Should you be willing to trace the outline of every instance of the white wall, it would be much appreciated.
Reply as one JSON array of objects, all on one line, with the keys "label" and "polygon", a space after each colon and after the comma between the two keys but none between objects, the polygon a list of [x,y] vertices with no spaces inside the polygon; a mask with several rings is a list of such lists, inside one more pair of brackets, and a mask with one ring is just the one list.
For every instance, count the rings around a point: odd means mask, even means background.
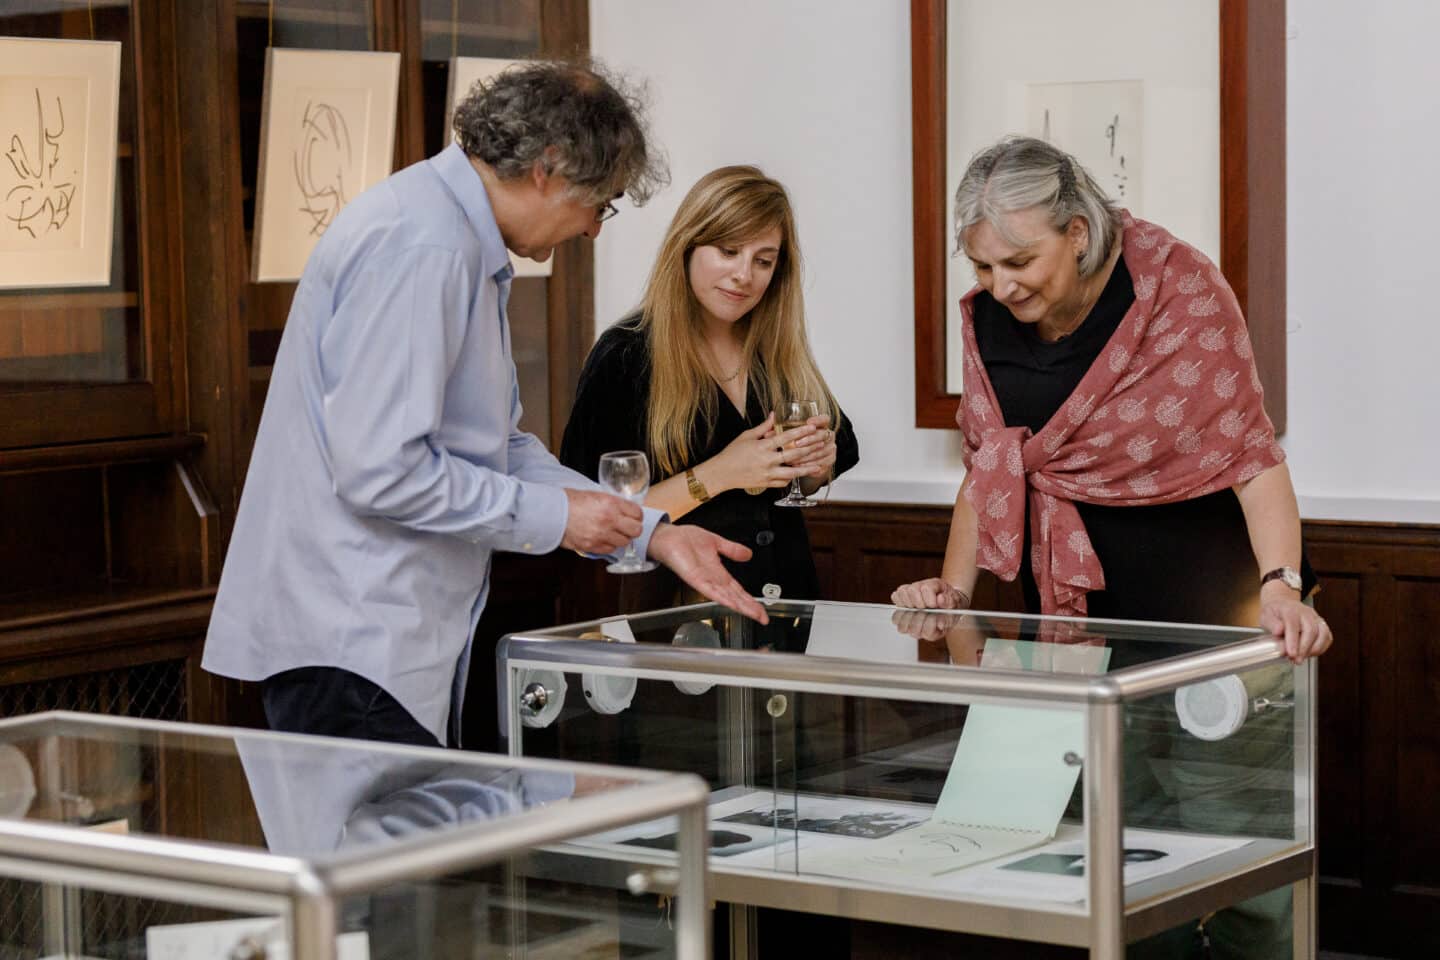
[{"label": "white wall", "polygon": [[1440,75],[1432,39],[1440,33],[1440,5],[1430,0],[1394,0],[1358,7],[1350,0],[1290,0],[1287,74],[1288,342],[1289,429],[1285,443],[1307,513],[1348,518],[1440,521],[1440,370],[1440,310],[1433,291],[1438,274],[1436,226],[1440,205]]},{"label": "white wall", "polygon": [[[674,185],[643,210],[628,209],[608,225],[596,249],[596,317],[602,326],[634,307],[662,232],[685,190],[703,173],[722,163],[755,162],[788,185],[797,208],[807,262],[807,306],[818,360],[861,437],[862,464],[836,486],[836,498],[942,503],[951,500],[962,473],[955,432],[913,429],[909,4],[868,0],[735,0],[716,5],[688,0],[591,0],[592,50],[613,66],[650,79],[654,133],[670,154]],[[1440,410],[1435,361],[1440,345],[1439,312],[1421,286],[1437,272],[1432,238],[1440,144],[1440,77],[1424,44],[1440,32],[1440,5],[1427,0],[1390,0],[1358,14],[1352,0],[1290,0],[1288,163],[1290,348],[1288,449],[1306,517],[1440,522],[1440,438],[1432,419]]]}]

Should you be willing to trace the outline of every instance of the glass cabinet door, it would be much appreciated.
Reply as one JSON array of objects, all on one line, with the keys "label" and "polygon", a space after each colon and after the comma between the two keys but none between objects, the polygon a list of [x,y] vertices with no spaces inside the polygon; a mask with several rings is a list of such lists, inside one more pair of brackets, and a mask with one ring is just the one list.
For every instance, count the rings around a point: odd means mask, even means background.
[{"label": "glass cabinet door", "polygon": [[[162,172],[168,144],[166,72],[152,62],[162,55],[166,27],[156,5],[142,12],[127,0],[0,2],[0,37],[120,42],[120,78],[109,280],[91,285],[0,288],[0,449],[161,433],[174,429],[178,405],[169,358],[172,352],[167,272],[177,269],[164,226],[173,188]],[[37,113],[32,124],[19,123],[24,111],[9,118],[15,129],[3,130],[7,162],[0,162],[0,193],[13,205],[22,192],[49,191],[51,201],[62,198],[63,227],[80,227],[80,198],[61,181],[67,130],[76,135],[85,117],[60,113],[64,105],[41,102],[37,91]],[[14,235],[9,244],[0,239],[0,253],[45,240],[9,215],[0,220],[0,232]],[[0,80],[19,89],[31,78],[13,74]],[[98,143],[92,148],[107,152],[111,145]]]}]

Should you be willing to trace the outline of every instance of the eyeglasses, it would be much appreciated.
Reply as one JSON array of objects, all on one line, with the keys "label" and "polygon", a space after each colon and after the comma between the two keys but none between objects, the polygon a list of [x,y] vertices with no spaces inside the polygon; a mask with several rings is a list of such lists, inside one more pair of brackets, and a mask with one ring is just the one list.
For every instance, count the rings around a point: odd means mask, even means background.
[{"label": "eyeglasses", "polygon": [[608,201],[598,207],[596,212],[595,219],[596,223],[602,223],[614,217],[619,211],[612,202]]}]

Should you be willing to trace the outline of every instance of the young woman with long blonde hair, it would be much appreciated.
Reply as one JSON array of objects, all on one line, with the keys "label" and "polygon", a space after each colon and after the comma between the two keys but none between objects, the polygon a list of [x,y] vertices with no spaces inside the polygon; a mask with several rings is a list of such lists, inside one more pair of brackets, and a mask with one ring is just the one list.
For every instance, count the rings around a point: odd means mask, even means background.
[{"label": "young woman with long blonde hair", "polygon": [[[652,484],[645,504],[666,510],[674,521],[696,524],[751,547],[752,561],[733,565],[732,572],[753,595],[772,585],[786,598],[815,599],[819,588],[801,510],[775,506],[793,479],[811,493],[858,462],[856,437],[816,365],[807,340],[801,284],[801,260],[794,214],[784,187],[753,166],[730,166],[707,173],[686,195],[666,232],[639,310],[602,333],[585,365],[561,449],[561,461],[593,478],[602,452],[624,449],[644,449],[652,464]],[[821,413],[798,428],[777,431],[775,412],[783,400],[815,400]]]}]

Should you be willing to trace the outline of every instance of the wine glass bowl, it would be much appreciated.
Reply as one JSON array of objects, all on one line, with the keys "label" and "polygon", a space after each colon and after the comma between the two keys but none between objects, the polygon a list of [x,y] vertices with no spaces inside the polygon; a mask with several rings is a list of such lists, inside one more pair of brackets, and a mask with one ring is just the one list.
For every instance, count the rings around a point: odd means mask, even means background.
[{"label": "wine glass bowl", "polygon": [[[813,417],[819,416],[819,404],[812,400],[789,400],[778,403],[775,416],[777,433],[803,426]],[[817,505],[817,501],[806,496],[800,486],[799,478],[794,478],[785,496],[775,502],[775,506],[804,508]]]},{"label": "wine glass bowl", "polygon": [[[599,460],[598,481],[608,492],[642,506],[650,485],[650,466],[646,454],[638,449],[604,453]],[[638,555],[636,549],[636,542],[632,540],[626,547],[621,557],[607,566],[607,572],[622,574],[645,572],[657,568],[655,563]]]}]

